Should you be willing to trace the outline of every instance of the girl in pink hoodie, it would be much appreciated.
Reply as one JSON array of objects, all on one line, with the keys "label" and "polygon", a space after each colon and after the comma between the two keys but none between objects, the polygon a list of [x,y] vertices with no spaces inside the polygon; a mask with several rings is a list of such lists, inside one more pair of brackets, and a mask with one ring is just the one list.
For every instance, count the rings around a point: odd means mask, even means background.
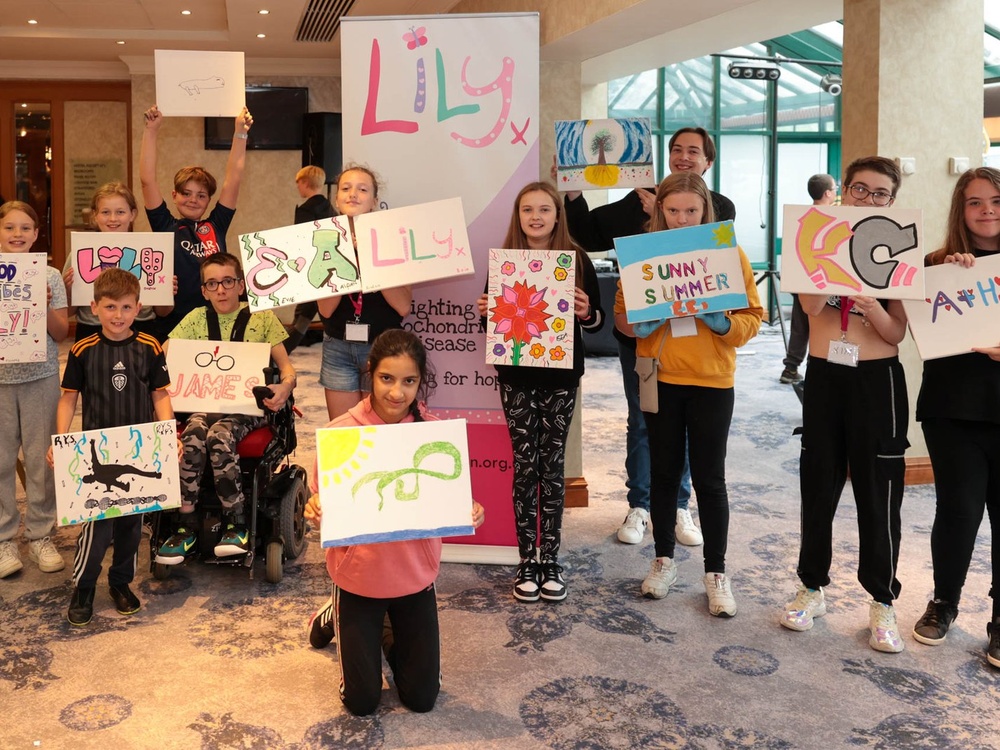
[{"label": "girl in pink hoodie", "polygon": [[[342,675],[340,691],[343,704],[356,716],[374,713],[380,700],[382,681],[381,657],[384,649],[402,703],[413,711],[426,712],[433,708],[440,688],[440,644],[434,583],[440,568],[442,541],[437,538],[327,548],[326,556],[327,568],[333,582],[332,600],[314,616],[310,626],[312,645],[323,647],[331,638],[317,644],[314,632],[332,624],[337,639]],[[394,424],[434,419],[425,412],[419,397],[425,397],[428,386],[426,350],[417,336],[403,329],[391,329],[380,334],[372,344],[368,364],[372,385],[371,394],[326,426],[337,427]],[[307,519],[318,523],[322,511],[313,476],[313,493],[304,512]],[[473,503],[473,526],[481,526],[485,514],[481,505]]]}]

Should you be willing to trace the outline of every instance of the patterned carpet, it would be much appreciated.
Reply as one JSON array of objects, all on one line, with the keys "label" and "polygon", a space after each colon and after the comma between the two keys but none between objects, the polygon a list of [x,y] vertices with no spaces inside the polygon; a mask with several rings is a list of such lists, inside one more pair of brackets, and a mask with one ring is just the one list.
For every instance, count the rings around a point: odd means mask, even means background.
[{"label": "patterned carpet", "polygon": [[[250,581],[245,570],[188,563],[162,582],[149,575],[144,547],[136,589],[145,607],[129,619],[115,613],[102,581],[91,625],[72,629],[65,620],[69,573],[43,574],[25,558],[25,571],[0,582],[0,703],[5,709],[2,748],[220,748],[305,750],[315,748],[825,748],[992,748],[1000,746],[996,708],[1000,699],[1000,674],[984,657],[989,600],[989,527],[984,525],[957,622],[944,645],[934,649],[916,643],[908,633],[932,589],[928,542],[934,503],[932,487],[908,488],[904,504],[899,613],[907,650],[896,656],[869,649],[866,600],[855,578],[857,531],[849,488],[839,513],[829,611],[810,632],[794,633],[777,626],[776,613],[795,590],[798,514],[797,475],[799,404],[790,387],[778,384],[782,354],[779,330],[766,329],[739,354],[736,412],[729,444],[728,474],[732,513],[728,563],[740,611],[731,621],[707,614],[699,549],[678,548],[678,587],[663,601],[644,600],[637,589],[653,555],[650,536],[637,548],[618,544],[613,535],[626,510],[623,494],[624,405],[616,359],[590,359],[584,382],[584,463],[592,506],[566,512],[563,555],[571,594],[563,604],[518,604],[510,597],[511,568],[446,564],[438,582],[444,681],[438,705],[429,715],[403,710],[390,684],[374,717],[354,719],[339,704],[336,646],[317,652],[306,643],[306,619],[330,589],[315,534],[301,559],[287,564],[280,585],[266,584],[261,563]],[[308,431],[323,420],[322,395],[315,387],[300,388],[299,404],[306,412],[297,462],[309,466],[313,455]],[[302,383],[315,384],[319,346],[293,353]],[[61,530],[56,543],[70,562],[76,531]]]}]

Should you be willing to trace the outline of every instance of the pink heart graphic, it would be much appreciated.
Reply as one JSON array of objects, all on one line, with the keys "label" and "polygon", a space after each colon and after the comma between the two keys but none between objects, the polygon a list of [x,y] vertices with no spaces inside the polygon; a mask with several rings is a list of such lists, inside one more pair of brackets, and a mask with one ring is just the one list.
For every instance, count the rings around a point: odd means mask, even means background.
[{"label": "pink heart graphic", "polygon": [[294,260],[289,261],[289,265],[297,272],[301,272],[301,270],[305,267],[306,263],[305,258],[301,257]]},{"label": "pink heart graphic", "polygon": [[102,265],[116,266],[122,257],[123,254],[121,248],[115,248],[103,247],[98,250],[98,257]]}]

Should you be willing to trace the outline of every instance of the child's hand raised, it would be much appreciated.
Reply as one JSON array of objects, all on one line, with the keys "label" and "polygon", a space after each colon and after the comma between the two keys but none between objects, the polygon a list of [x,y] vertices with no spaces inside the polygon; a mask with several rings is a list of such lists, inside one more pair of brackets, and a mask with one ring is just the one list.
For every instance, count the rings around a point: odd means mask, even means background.
[{"label": "child's hand raised", "polygon": [[144,114],[145,127],[150,130],[157,132],[163,121],[163,115],[158,109],[157,105],[154,105],[146,110]]},{"label": "child's hand raised", "polygon": [[250,129],[253,123],[253,119],[246,106],[244,106],[239,114],[237,115],[235,123],[235,134],[246,134]]}]

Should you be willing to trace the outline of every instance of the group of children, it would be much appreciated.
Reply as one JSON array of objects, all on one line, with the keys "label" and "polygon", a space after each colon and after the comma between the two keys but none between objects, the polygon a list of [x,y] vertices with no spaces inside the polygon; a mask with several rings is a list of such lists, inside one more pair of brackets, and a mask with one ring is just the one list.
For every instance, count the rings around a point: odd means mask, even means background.
[{"label": "group of children", "polygon": [[[280,377],[265,405],[276,410],[288,401],[297,381],[282,343],[287,334],[272,313],[248,313],[239,259],[225,253],[225,234],[234,213],[252,118],[245,109],[238,117],[221,197],[207,220],[201,220],[216,186],[212,176],[197,166],[178,171],[173,196],[180,219],[172,217],[155,182],[155,147],[162,116],[154,106],[147,113],[139,166],[144,202],[153,229],[175,233],[175,305],[143,316],[136,277],[117,269],[103,270],[94,285],[94,301],[71,350],[59,394],[57,343],[68,334],[66,293],[72,277],[48,268],[48,359],[42,364],[0,366],[0,400],[18,420],[0,441],[0,578],[21,569],[15,536],[20,521],[13,493],[14,455],[23,446],[28,473],[25,530],[30,556],[45,571],[62,570],[63,560],[50,541],[55,512],[52,473],[33,458],[49,444],[50,432],[68,432],[80,395],[82,399],[85,430],[173,418],[164,350],[166,338],[225,338],[267,342]],[[806,630],[826,611],[823,587],[829,583],[833,517],[849,469],[858,509],[861,544],[859,579],[870,595],[871,647],[885,652],[903,649],[892,604],[901,589],[896,576],[908,410],[897,346],[906,330],[900,303],[801,294],[801,303],[811,320],[801,460],[802,538],[798,570],[802,585],[779,619],[787,629]],[[731,312],[701,314],[690,320],[628,325],[621,288],[615,302],[615,324],[621,338],[635,340],[636,370],[655,378],[655,398],[641,407],[650,447],[649,510],[656,555],[640,588],[643,595],[661,600],[678,579],[674,559],[679,491],[688,464],[699,503],[704,539],[704,581],[710,615],[732,618],[738,609],[726,567],[729,514],[724,462],[734,402],[735,351],[757,334],[763,316],[749,260],[738,250],[749,304]],[[334,594],[311,622],[313,646],[338,638],[343,702],[355,714],[371,713],[378,704],[384,652],[404,704],[419,712],[432,709],[439,689],[440,652],[434,586],[442,555],[440,539],[330,548],[326,559]],[[918,406],[937,482],[938,505],[932,540],[936,593],[913,632],[921,643],[940,644],[954,618],[984,507],[993,513],[997,502],[990,491],[1000,465],[999,346],[927,363]],[[564,496],[565,441],[585,363],[581,344],[569,369],[497,368],[499,391],[514,453],[513,499],[519,555],[512,591],[519,602],[561,601],[569,594],[559,557]],[[322,378],[331,426],[393,424],[431,419],[424,402],[430,381],[426,351],[417,336],[401,328],[413,294],[405,287],[320,301],[324,338]],[[227,521],[215,551],[218,556],[246,553],[250,544],[234,446],[261,421],[256,417],[195,414],[179,438],[182,467],[181,523],[156,553],[158,563],[179,563],[195,544],[191,527],[182,520],[196,508],[203,473],[210,462]],[[573,252],[577,266],[574,308],[577,339],[604,324],[594,264],[572,237],[561,197],[548,182],[527,184],[517,195],[503,247]],[[130,614],[141,606],[131,589],[141,531],[139,515],[87,524],[78,541],[68,619],[74,626],[89,623],[103,556],[114,540],[109,591],[119,613]],[[954,192],[947,244],[926,262],[972,265],[977,257],[1000,251],[1000,172],[983,168],[964,175]],[[715,222],[717,202],[696,168],[678,168],[641,202],[651,232]],[[899,171],[891,160],[870,156],[847,167],[844,204],[889,206],[899,187]],[[337,178],[336,210],[350,220],[378,207],[378,178],[369,168],[352,164]],[[137,211],[132,195],[121,183],[102,187],[93,199],[94,222],[101,231],[128,231]],[[11,202],[0,207],[0,251],[27,252],[37,235],[37,218],[26,204]],[[1000,615],[995,601],[987,656],[1000,667]],[[853,344],[856,362],[844,363],[823,357],[833,341]],[[306,517],[316,522],[323,512],[315,493],[306,507]],[[125,389],[111,385],[111,375],[125,367]],[[483,523],[483,507],[473,504],[473,526]],[[484,293],[476,303],[486,317],[491,299]]]}]

